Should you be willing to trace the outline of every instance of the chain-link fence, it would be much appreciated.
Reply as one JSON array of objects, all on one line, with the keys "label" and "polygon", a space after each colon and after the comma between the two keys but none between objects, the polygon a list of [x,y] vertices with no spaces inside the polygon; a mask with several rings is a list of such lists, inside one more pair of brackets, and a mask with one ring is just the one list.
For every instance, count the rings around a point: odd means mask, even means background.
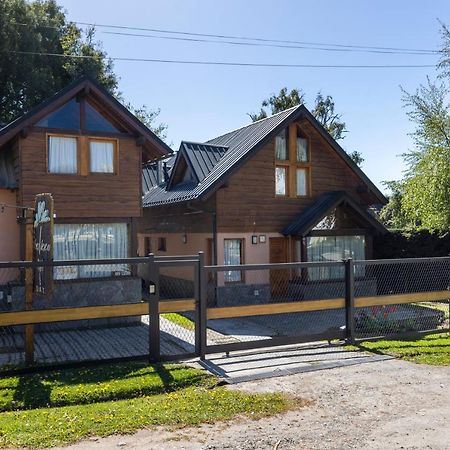
[{"label": "chain-link fence", "polygon": [[342,337],[345,329],[345,283],[342,277],[334,280],[324,279],[327,274],[344,270],[342,261],[327,263],[297,263],[258,265],[210,267],[206,269],[208,320],[207,345],[210,346],[227,343],[262,341],[276,340],[280,342],[296,339],[301,340],[330,339]]},{"label": "chain-link fence", "polygon": [[357,299],[355,313],[355,338],[362,338],[396,335],[408,333],[443,331],[449,330],[450,266],[450,258],[425,258],[423,259],[385,260],[375,261],[363,261],[355,262],[355,275],[359,272],[359,280],[372,285],[372,292],[356,293]]}]

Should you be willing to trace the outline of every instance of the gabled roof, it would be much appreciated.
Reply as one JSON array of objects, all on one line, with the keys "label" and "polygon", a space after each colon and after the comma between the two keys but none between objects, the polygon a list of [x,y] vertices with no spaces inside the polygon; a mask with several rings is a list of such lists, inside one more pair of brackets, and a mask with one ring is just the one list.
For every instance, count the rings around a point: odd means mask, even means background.
[{"label": "gabled roof", "polygon": [[128,126],[134,133],[138,137],[142,137],[144,142],[143,146],[151,154],[150,150],[155,150],[160,155],[164,155],[173,151],[167,145],[106,90],[95,81],[86,76],[76,80],[48,99],[7,125],[0,129],[0,147],[12,139],[23,129],[28,126],[31,126],[50,112],[58,108],[79,93],[84,92],[88,95],[92,95],[98,101],[113,111],[118,120]]},{"label": "gabled roof", "polygon": [[366,209],[353,200],[345,191],[332,191],[322,195],[291,222],[282,232],[285,236],[304,236],[310,232],[314,227],[336,207],[345,204],[351,208],[366,222],[377,231],[385,234],[387,230],[383,224]]},{"label": "gabled roof", "polygon": [[[299,107],[294,107],[274,115],[270,117],[253,123],[234,131],[209,141],[204,144],[204,150],[219,147],[228,149],[213,167],[204,179],[197,184],[190,183],[190,188],[177,189],[178,194],[172,190],[166,190],[164,186],[158,186],[151,190],[144,196],[143,203],[144,207],[147,207],[196,199],[204,195],[220,185],[233,168],[242,163],[245,157],[260,144],[271,138],[273,134],[278,132]],[[220,153],[215,153],[217,157]]]},{"label": "gabled roof", "polygon": [[171,203],[193,200],[206,196],[222,185],[230,175],[249,159],[252,155],[290,123],[301,118],[306,118],[375,196],[381,204],[387,203],[386,198],[372,182],[352,160],[348,155],[311,114],[303,104],[280,112],[272,116],[255,122],[210,140],[204,144],[227,147],[227,151],[204,179],[197,184],[192,186],[191,190],[184,189],[179,195],[175,195],[161,186],[153,189],[143,199],[144,207],[148,207]]}]

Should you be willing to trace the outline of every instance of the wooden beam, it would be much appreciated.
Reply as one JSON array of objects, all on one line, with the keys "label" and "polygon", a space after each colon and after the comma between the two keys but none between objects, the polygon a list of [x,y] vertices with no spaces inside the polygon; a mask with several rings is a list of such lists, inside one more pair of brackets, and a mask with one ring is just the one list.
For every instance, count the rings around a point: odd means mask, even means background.
[{"label": "wooden beam", "polygon": [[159,313],[182,312],[195,311],[196,307],[196,303],[194,299],[179,299],[175,300],[169,300],[171,301],[164,300],[159,302]]},{"label": "wooden beam", "polygon": [[[64,321],[120,317],[144,315],[148,315],[148,305],[145,301],[141,303],[136,303],[112,305],[82,307],[68,308],[56,308],[37,310],[24,311],[0,313],[0,326],[26,325],[32,327],[34,324],[43,323],[66,322]],[[177,299],[175,300],[166,300],[159,303],[159,313],[174,312],[185,312],[195,310],[195,299]]]},{"label": "wooden beam", "polygon": [[355,307],[364,307],[388,305],[414,303],[421,302],[444,301],[450,298],[450,291],[446,290],[441,291],[437,291],[421,292],[401,294],[384,295],[380,296],[356,297],[355,300]]},{"label": "wooden beam", "polygon": [[286,313],[305,312],[344,308],[345,304],[345,298],[337,298],[333,299],[328,299],[304,301],[299,301],[284,303],[278,303],[251,305],[214,308],[207,308],[207,319],[214,319],[238,317],[253,316],[279,314]]},{"label": "wooden beam", "polygon": [[[26,213],[25,236],[25,258],[28,262],[33,260],[33,212],[27,210]],[[34,326],[28,323],[25,327],[25,360],[27,364],[32,364],[34,361]],[[33,269],[29,268],[25,270],[25,310],[29,311],[33,309]]]}]

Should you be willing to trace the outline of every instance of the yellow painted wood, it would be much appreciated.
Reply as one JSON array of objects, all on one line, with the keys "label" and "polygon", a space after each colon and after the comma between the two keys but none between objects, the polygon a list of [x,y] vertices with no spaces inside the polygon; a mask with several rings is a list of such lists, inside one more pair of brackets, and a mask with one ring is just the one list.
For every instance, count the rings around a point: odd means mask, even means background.
[{"label": "yellow painted wood", "polygon": [[335,299],[328,299],[305,301],[300,301],[285,303],[280,303],[224,307],[207,309],[207,319],[213,319],[239,317],[277,314],[326,310],[344,308],[345,304],[345,298],[337,298]]},{"label": "yellow painted wood", "polygon": [[159,302],[159,313],[182,312],[195,311],[196,306],[194,299],[178,299],[176,300],[172,300],[168,301],[164,300]]},{"label": "yellow painted wood", "polygon": [[442,291],[420,292],[415,293],[399,294],[385,295],[381,296],[359,297],[355,297],[355,306],[358,307],[379,306],[384,305],[401,304],[436,301],[442,301],[450,298],[450,291],[444,290]]},{"label": "yellow painted wood", "polygon": [[[144,315],[148,314],[148,303],[139,303],[112,305],[68,308],[56,308],[41,310],[33,310],[13,312],[0,313],[0,326],[6,326],[43,323],[61,322],[66,321],[88,319],[109,318],[131,316]],[[186,312],[195,310],[195,299],[178,299],[176,300],[169,300],[160,302],[159,307],[160,313],[171,312]]]}]

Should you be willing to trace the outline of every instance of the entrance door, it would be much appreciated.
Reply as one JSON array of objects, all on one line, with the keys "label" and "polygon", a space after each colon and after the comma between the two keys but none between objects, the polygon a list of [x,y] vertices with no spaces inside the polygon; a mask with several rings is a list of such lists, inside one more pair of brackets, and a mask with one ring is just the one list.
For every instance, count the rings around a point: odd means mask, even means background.
[{"label": "entrance door", "polygon": [[[270,270],[270,280],[272,297],[281,297],[286,295],[288,286],[289,276],[289,270],[285,269],[279,270]],[[286,238],[282,237],[275,238],[269,238],[270,263],[284,263],[288,262],[288,242]]]}]

